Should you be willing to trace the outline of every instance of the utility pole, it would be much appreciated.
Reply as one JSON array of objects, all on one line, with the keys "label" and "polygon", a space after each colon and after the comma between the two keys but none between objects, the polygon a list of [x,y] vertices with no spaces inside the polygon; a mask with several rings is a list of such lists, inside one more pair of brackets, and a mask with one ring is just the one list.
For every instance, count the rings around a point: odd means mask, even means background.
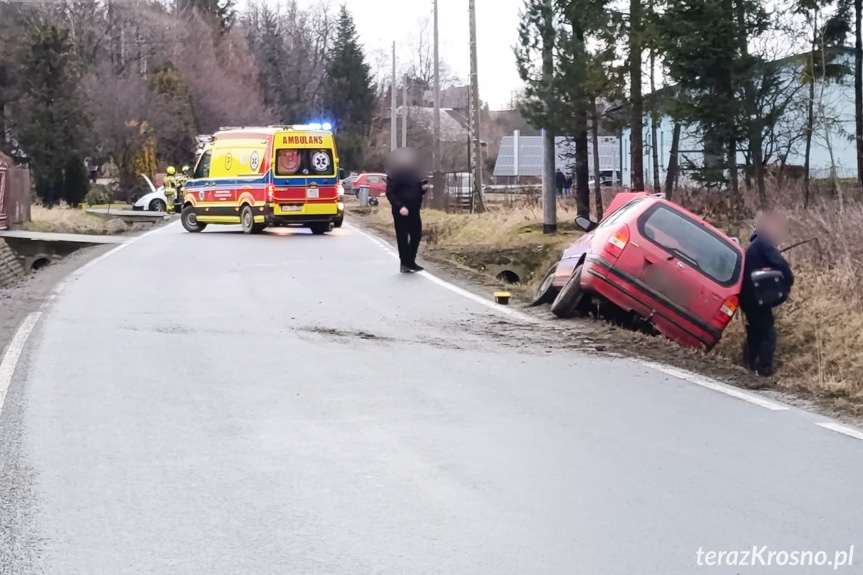
[{"label": "utility pole", "polygon": [[[555,178],[555,135],[547,129],[542,131],[543,151],[543,234],[555,234],[557,230],[557,223],[556,210],[557,204]],[[550,98],[550,87],[553,81],[553,48],[550,32],[545,34],[542,51],[543,69],[543,81],[546,87],[546,98]],[[546,0],[544,20],[544,25],[549,32],[553,25],[552,16],[552,0]],[[549,101],[545,101],[546,110],[550,111]]]},{"label": "utility pole", "polygon": [[394,40],[392,48],[392,73],[391,96],[391,152],[397,148],[397,81],[396,77],[397,73],[396,68],[396,44]]},{"label": "utility pole", "polygon": [[443,180],[441,164],[441,149],[440,140],[441,136],[440,115],[440,76],[439,53],[439,33],[438,0],[433,0],[433,34],[434,80],[433,91],[434,95],[433,132],[433,143],[432,150],[433,160],[432,164],[433,174],[433,200],[439,209],[444,207]]},{"label": "utility pole", "polygon": [[402,110],[402,147],[407,147],[407,133],[408,111],[408,105],[407,86],[406,83],[403,87]]},{"label": "utility pole", "polygon": [[482,156],[480,126],[480,104],[478,80],[476,16],[475,0],[469,0],[470,51],[470,84],[471,116],[473,143],[473,152],[472,156],[474,177],[473,187],[474,203],[477,212],[484,212],[485,208],[482,192]]}]

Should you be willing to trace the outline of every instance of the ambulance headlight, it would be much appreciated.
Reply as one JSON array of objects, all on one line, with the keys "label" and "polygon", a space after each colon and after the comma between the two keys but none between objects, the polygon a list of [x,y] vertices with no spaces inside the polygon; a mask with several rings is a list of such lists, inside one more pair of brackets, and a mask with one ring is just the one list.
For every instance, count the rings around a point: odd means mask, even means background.
[{"label": "ambulance headlight", "polygon": [[344,203],[342,202],[338,202],[337,206],[339,211],[343,211],[345,207]]}]

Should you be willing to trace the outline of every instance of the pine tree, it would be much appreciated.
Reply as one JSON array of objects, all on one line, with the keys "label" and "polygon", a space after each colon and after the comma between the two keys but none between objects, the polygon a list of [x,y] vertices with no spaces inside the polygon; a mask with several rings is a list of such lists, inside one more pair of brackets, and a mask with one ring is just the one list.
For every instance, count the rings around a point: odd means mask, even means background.
[{"label": "pine tree", "polygon": [[339,11],[337,36],[330,54],[327,78],[324,88],[324,108],[329,115],[337,130],[336,136],[343,165],[351,169],[362,167],[364,144],[375,108],[375,91],[369,66],[366,62],[353,19],[347,8],[343,5]]},{"label": "pine tree", "polygon": [[[519,28],[519,45],[514,49],[520,76],[525,83],[525,95],[521,103],[522,113],[534,126],[570,136],[575,143],[575,194],[579,215],[589,215],[590,197],[588,159],[588,117],[591,113],[593,102],[609,84],[599,79],[607,74],[597,72],[595,66],[610,66],[612,61],[605,56],[613,25],[606,0],[556,0],[551,3],[552,17],[547,17],[548,2],[541,0],[526,0]],[[548,41],[554,44],[555,62],[554,73],[550,82],[542,76],[540,48]],[[594,56],[587,47],[590,42],[600,47]]]},{"label": "pine tree", "polygon": [[87,191],[86,176],[83,169],[82,140],[90,122],[84,114],[79,85],[80,72],[68,31],[52,25],[36,27],[29,38],[19,76],[21,92],[16,104],[14,131],[21,148],[28,158],[34,175],[36,193],[46,205],[53,205],[63,200],[74,206],[82,200]]}]

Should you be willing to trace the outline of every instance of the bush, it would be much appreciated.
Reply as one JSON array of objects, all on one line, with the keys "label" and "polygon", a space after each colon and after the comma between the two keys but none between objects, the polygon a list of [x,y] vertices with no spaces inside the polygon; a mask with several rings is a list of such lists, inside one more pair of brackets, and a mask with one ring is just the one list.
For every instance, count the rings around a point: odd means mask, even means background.
[{"label": "bush", "polygon": [[113,203],[113,195],[110,189],[104,185],[92,184],[84,199],[84,200],[89,206],[108,204]]}]

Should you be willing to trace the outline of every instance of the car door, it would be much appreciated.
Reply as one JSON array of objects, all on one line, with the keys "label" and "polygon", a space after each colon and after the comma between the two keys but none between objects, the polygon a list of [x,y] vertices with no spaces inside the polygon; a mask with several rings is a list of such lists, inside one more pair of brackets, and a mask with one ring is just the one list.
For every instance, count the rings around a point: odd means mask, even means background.
[{"label": "car door", "polygon": [[381,195],[380,176],[376,175],[367,175],[367,181],[369,186],[370,196],[377,196]]}]

